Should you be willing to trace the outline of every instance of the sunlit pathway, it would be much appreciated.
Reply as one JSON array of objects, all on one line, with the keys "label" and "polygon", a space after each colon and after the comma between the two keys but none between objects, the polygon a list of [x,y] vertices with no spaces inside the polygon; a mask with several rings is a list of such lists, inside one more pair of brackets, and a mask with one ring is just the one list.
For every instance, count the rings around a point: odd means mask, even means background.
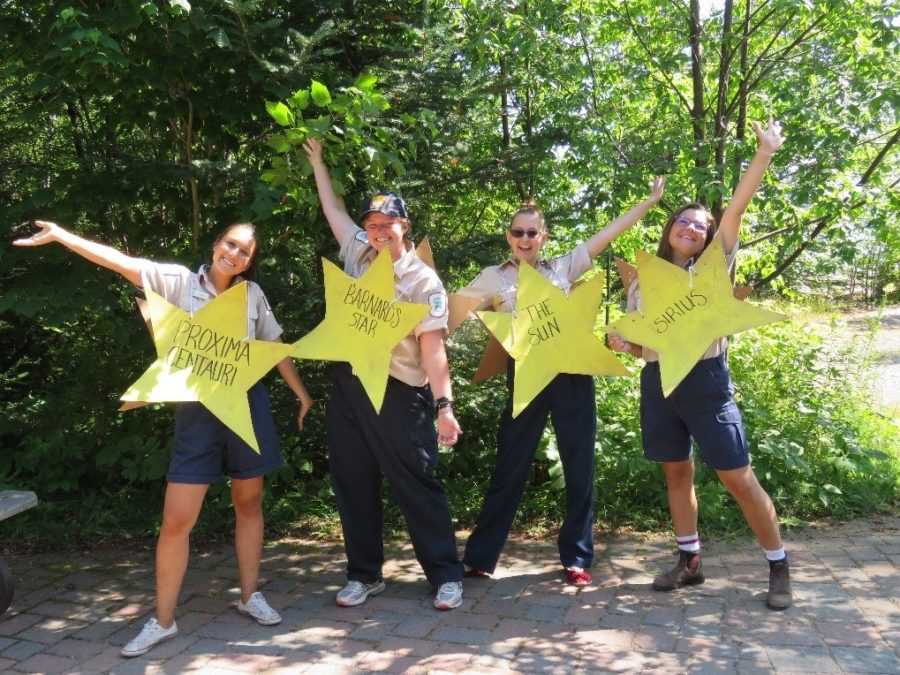
[{"label": "sunlit pathway", "polygon": [[387,591],[355,609],[335,607],[333,595],[343,583],[341,547],[286,539],[265,549],[263,591],[285,619],[279,627],[261,628],[235,611],[235,562],[228,546],[194,556],[179,611],[179,635],[138,659],[122,660],[118,649],[137,632],[150,611],[153,595],[152,551],[17,556],[9,560],[18,580],[17,598],[0,622],[0,672],[192,673],[511,672],[853,672],[900,673],[900,518],[880,517],[833,527],[789,532],[796,605],[785,613],[773,613],[763,606],[767,569],[756,546],[749,539],[731,544],[709,542],[704,555],[708,583],[688,591],[657,593],[648,587],[654,572],[673,564],[668,541],[631,538],[600,540],[593,587],[574,588],[563,584],[553,542],[518,541],[509,546],[497,580],[466,580],[464,607],[450,612],[437,612],[409,547],[391,549]]}]

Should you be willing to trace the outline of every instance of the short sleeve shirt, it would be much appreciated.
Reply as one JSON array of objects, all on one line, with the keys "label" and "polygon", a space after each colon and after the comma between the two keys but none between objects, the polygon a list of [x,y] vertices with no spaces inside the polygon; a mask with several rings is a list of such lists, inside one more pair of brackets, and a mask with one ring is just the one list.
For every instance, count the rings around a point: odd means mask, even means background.
[{"label": "short sleeve shirt", "polygon": [[[511,313],[515,309],[518,283],[519,262],[513,258],[499,265],[485,268],[471,283],[457,292],[458,295],[480,299],[481,303],[473,311],[491,308],[495,311]],[[573,283],[583,274],[592,267],[592,260],[586,244],[582,243],[569,253],[555,258],[539,260],[535,269],[557,287],[567,292],[571,289]]]},{"label": "short sleeve shirt", "polygon": [[[141,260],[141,286],[146,289],[150,289],[163,297],[169,302],[191,313],[196,312],[218,294],[209,277],[207,265],[202,265],[196,273],[181,265],[157,263],[149,260]],[[246,334],[248,338],[272,341],[280,337],[283,331],[274,316],[262,290],[256,282],[249,281],[247,289],[247,321]]]},{"label": "short sleeve shirt", "polygon": [[[629,287],[627,295],[627,311],[642,310],[642,301],[639,283],[636,278]],[[721,337],[713,342],[703,355],[701,360],[717,357],[726,352],[728,345],[727,337]],[[733,271],[739,246],[737,241],[732,251],[726,253],[726,264],[729,271]],[[642,346],[642,358],[646,361],[658,361],[659,357],[657,352],[645,346]],[[694,264],[693,258],[685,266],[686,270],[692,268]]]},{"label": "short sleeve shirt", "polygon": [[[404,383],[418,387],[424,386],[428,381],[422,361],[421,351],[418,338],[422,333],[434,330],[446,331],[448,320],[446,291],[436,272],[418,257],[410,242],[406,242],[407,248],[400,259],[393,263],[397,297],[397,301],[429,305],[429,311],[409,335],[403,338],[392,351],[389,374]],[[378,253],[368,242],[366,232],[357,227],[341,244],[340,258],[344,264],[344,271],[353,278],[359,278],[373,263]]]}]

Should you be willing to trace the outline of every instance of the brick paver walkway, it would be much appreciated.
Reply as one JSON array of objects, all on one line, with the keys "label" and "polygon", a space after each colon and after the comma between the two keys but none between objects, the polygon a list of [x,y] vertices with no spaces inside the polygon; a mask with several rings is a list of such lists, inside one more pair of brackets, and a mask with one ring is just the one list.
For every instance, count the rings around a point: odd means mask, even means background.
[{"label": "brick paver walkway", "polygon": [[431,607],[433,597],[408,546],[391,548],[385,574],[389,589],[358,608],[338,608],[332,598],[343,583],[341,546],[285,540],[266,547],[261,588],[285,619],[278,627],[260,627],[232,609],[237,596],[234,552],[227,546],[194,554],[178,615],[180,635],[136,659],[121,659],[117,650],[139,630],[153,603],[153,551],[29,555],[8,559],[18,581],[17,597],[0,622],[0,672],[162,673],[543,672],[752,673],[756,672],[899,673],[900,665],[900,517],[876,517],[839,526],[788,532],[796,605],[780,614],[763,607],[768,568],[752,541],[727,544],[708,542],[703,556],[708,583],[688,590],[660,594],[649,589],[652,574],[674,563],[669,541],[632,538],[599,541],[593,587],[575,588],[564,585],[553,542],[513,542],[508,547],[495,580],[466,580],[463,608],[441,613]]}]

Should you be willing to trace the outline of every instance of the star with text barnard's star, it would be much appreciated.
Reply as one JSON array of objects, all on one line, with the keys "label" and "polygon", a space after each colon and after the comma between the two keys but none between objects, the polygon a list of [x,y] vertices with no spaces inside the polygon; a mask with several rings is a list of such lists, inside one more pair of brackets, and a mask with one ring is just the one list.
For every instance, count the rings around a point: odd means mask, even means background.
[{"label": "star with text barnard's star", "polygon": [[325,318],[315,329],[292,345],[292,355],[297,358],[349,362],[360,380],[376,411],[380,411],[386,390],[392,351],[415,327],[429,310],[429,305],[396,301],[397,294],[394,271],[388,249],[383,249],[372,264],[358,279],[354,279],[328,260],[323,259],[326,307]]}]

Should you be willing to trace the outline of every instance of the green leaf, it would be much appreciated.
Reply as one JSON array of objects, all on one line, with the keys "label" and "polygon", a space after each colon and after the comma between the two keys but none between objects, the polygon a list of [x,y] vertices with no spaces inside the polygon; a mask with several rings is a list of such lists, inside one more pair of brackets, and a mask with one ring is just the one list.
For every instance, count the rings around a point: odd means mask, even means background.
[{"label": "green leaf", "polygon": [[309,105],[310,94],[309,96],[309,90],[303,89],[294,93],[290,100],[293,106],[302,111],[306,109]]},{"label": "green leaf", "polygon": [[327,87],[320,82],[313,80],[310,89],[311,96],[315,104],[320,107],[326,107],[331,101],[331,96]]},{"label": "green leaf", "polygon": [[211,38],[218,48],[225,49],[230,48],[232,45],[228,36],[224,29],[220,27],[217,27],[209,32]]},{"label": "green leaf", "polygon": [[278,102],[266,102],[266,108],[271,117],[281,126],[291,126],[294,122],[294,116],[289,107],[280,101]]},{"label": "green leaf", "polygon": [[361,90],[368,93],[373,92],[377,80],[377,76],[370,73],[359,75],[354,85]]}]

